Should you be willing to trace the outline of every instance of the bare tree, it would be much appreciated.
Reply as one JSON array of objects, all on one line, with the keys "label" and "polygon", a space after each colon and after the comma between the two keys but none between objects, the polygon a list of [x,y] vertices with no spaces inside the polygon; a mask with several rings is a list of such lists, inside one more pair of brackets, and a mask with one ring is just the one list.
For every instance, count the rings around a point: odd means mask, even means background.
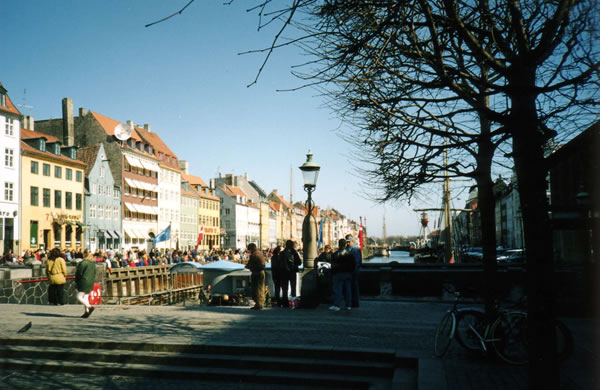
[{"label": "bare tree", "polygon": [[[510,0],[484,1],[419,0],[414,2],[384,1],[295,0],[283,6],[270,0],[262,0],[255,7],[268,22],[281,21],[282,27],[267,50],[268,55],[282,45],[297,44],[315,57],[295,71],[299,77],[329,94],[338,112],[359,126],[365,150],[378,158],[375,168],[369,172],[382,186],[383,198],[411,195],[414,188],[439,174],[444,166],[441,162],[444,149],[463,150],[474,160],[462,160],[463,153],[445,169],[479,178],[478,185],[485,186],[494,148],[506,141],[511,148],[518,179],[526,240],[529,307],[530,387],[558,387],[558,369],[555,352],[553,293],[552,275],[554,271],[546,195],[546,170],[543,147],[552,136],[567,139],[580,129],[587,115],[596,115],[599,75],[598,14],[596,0]],[[291,39],[283,40],[282,30],[293,27],[298,29]],[[467,124],[477,118],[478,126]]]}]

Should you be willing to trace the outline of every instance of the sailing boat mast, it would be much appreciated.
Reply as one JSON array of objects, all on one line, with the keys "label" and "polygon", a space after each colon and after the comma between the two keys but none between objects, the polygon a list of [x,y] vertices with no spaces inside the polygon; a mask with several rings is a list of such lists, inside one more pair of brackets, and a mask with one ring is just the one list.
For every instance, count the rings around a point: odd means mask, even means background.
[{"label": "sailing boat mast", "polygon": [[385,213],[384,211],[383,220],[383,247],[387,247],[387,241],[386,228],[386,224]]},{"label": "sailing boat mast", "polygon": [[[444,221],[446,229],[444,249],[445,249],[445,254],[444,263],[453,262],[452,234],[451,208],[450,207],[450,181],[447,169],[445,169],[444,173],[445,175],[443,187],[443,201]],[[448,163],[448,154],[447,149],[444,154],[444,166],[447,167]]]}]

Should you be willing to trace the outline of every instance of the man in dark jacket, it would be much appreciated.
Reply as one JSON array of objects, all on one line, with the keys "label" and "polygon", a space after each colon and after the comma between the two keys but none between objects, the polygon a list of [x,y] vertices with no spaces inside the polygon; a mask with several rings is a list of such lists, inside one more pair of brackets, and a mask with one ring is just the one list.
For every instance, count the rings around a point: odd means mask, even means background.
[{"label": "man in dark jacket", "polygon": [[332,258],[331,268],[333,285],[334,303],[329,309],[333,311],[341,311],[342,301],[345,301],[347,310],[350,310],[352,305],[352,276],[355,266],[355,262],[354,257],[350,250],[346,247],[347,244],[345,239],[340,239],[338,243],[338,249]]},{"label": "man in dark jacket", "polygon": [[78,301],[84,305],[85,309],[84,314],[80,317],[84,318],[88,318],[94,310],[89,301],[89,294],[92,290],[95,282],[96,266],[96,262],[87,248],[84,253],[84,259],[78,264],[75,277],[76,287],[78,291],[77,296]]},{"label": "man in dark jacket", "polygon": [[265,297],[265,272],[264,272],[266,261],[262,252],[256,248],[256,244],[252,243],[248,245],[248,250],[250,254],[249,260],[245,267],[251,271],[251,283],[253,299],[256,305],[250,309],[260,310],[264,307]]}]

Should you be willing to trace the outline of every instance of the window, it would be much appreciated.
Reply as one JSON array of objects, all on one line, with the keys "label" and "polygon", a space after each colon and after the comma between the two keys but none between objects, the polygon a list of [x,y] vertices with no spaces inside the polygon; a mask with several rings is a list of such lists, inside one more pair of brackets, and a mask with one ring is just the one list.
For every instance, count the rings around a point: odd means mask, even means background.
[{"label": "window", "polygon": [[91,186],[91,191],[90,189],[91,194],[96,194],[97,192],[97,185],[96,183],[92,183]]},{"label": "window", "polygon": [[14,163],[14,150],[9,148],[5,148],[5,167],[13,167]]},{"label": "window", "polygon": [[39,163],[36,161],[31,161],[31,168],[30,170],[32,174],[38,174],[39,172]]},{"label": "window", "polygon": [[104,206],[100,205],[98,205],[98,209],[97,216],[99,219],[103,219],[104,217]]},{"label": "window", "polygon": [[99,174],[100,178],[104,178],[105,176],[105,169],[104,167],[100,167],[100,169]]},{"label": "window", "polygon": [[120,218],[119,208],[118,206],[114,206],[113,214],[113,218],[116,220],[119,220]]},{"label": "window", "polygon": [[113,195],[114,193],[114,199],[119,199],[120,197],[119,189],[118,188],[114,188]]},{"label": "window", "polygon": [[96,216],[96,205],[92,204],[90,204],[90,208],[89,210],[90,216],[91,218],[95,218]]},{"label": "window", "polygon": [[38,206],[39,204],[39,188],[37,187],[32,187],[34,186],[30,187],[30,205],[33,206]]},{"label": "window", "polygon": [[45,163],[43,165],[43,175],[46,176],[50,176],[50,165]]},{"label": "window", "polygon": [[73,178],[72,171],[73,173],[72,169],[68,168],[67,167],[65,171],[66,175],[66,179],[68,180],[72,180]]},{"label": "window", "polygon": [[14,184],[10,182],[5,182],[5,197],[4,195],[5,201],[13,201],[14,191]]},{"label": "window", "polygon": [[112,196],[111,190],[111,186],[110,185],[106,185],[105,192],[106,195],[110,197]]},{"label": "window", "polygon": [[76,194],[76,210],[82,210],[82,194],[78,194],[80,193]]},{"label": "window", "polygon": [[106,219],[112,219],[112,207],[106,205],[105,214]]},{"label": "window", "polygon": [[98,185],[97,186],[98,195],[103,195],[103,187],[104,189],[103,185],[100,184]]},{"label": "window", "polygon": [[43,206],[46,207],[50,207],[50,202],[51,204],[50,197],[50,189],[44,188],[43,191]]},{"label": "window", "polygon": [[76,181],[78,182],[82,182],[82,171],[76,171]]},{"label": "window", "polygon": [[62,191],[58,190],[55,190],[54,193],[54,207],[57,208],[61,208],[62,206]]},{"label": "window", "polygon": [[10,118],[6,118],[5,127],[5,135],[12,136],[14,135],[14,119]]},{"label": "window", "polygon": [[62,178],[62,167],[59,166],[55,166],[55,170],[54,174],[55,178]]},{"label": "window", "polygon": [[8,107],[7,106],[6,99],[6,95],[0,92],[0,106]]},{"label": "window", "polygon": [[65,208],[68,209],[72,209],[72,192],[65,192]]}]

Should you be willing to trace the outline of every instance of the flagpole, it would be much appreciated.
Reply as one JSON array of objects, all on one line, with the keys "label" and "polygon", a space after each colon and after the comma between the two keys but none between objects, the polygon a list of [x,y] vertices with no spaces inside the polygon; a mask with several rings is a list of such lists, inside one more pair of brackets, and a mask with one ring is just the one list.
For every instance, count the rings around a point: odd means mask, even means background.
[{"label": "flagpole", "polygon": [[[170,247],[169,249],[173,248],[172,247],[172,234],[169,234]],[[171,225],[171,220],[169,223],[169,228]]]}]

